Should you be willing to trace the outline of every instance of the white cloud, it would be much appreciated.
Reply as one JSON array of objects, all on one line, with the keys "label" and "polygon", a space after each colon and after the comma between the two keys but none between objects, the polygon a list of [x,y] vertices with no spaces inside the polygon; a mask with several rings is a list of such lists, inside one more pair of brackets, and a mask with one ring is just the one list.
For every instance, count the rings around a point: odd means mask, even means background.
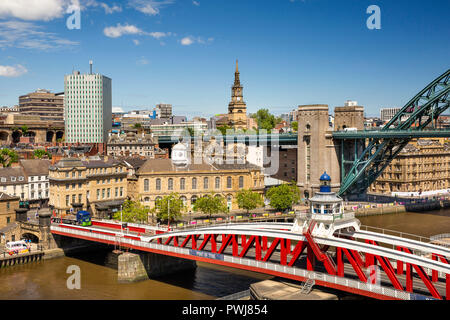
[{"label": "white cloud", "polygon": [[9,47],[14,47],[28,49],[34,49],[45,50],[66,47],[71,47],[79,44],[79,43],[71,40],[60,38],[56,34],[42,31],[43,27],[31,22],[19,21],[6,21],[4,22],[0,22],[0,48]]},{"label": "white cloud", "polygon": [[211,37],[206,40],[206,41],[202,39],[204,38],[198,37],[189,36],[182,38],[181,41],[180,41],[182,45],[188,46],[193,44],[196,43],[204,44],[208,42],[209,43],[213,41],[215,39]]},{"label": "white cloud", "polygon": [[[125,24],[127,25],[122,25],[119,23],[118,25],[114,27],[114,26],[104,28],[103,32],[107,37],[116,38],[120,37],[123,35],[133,34],[136,35],[144,35],[152,37],[156,39],[159,39],[171,35],[171,32],[146,32],[137,27],[138,26],[131,25]],[[140,43],[139,40],[133,40],[133,42],[137,45]]]},{"label": "white cloud", "polygon": [[9,77],[17,77],[22,75],[28,72],[28,71],[25,67],[21,65],[11,66],[4,66],[0,65],[0,76]]},{"label": "white cloud", "polygon": [[195,40],[193,38],[189,37],[183,37],[185,38],[181,39],[181,44],[184,45],[189,45],[193,44]]},{"label": "white cloud", "polygon": [[41,20],[48,21],[62,16],[65,12],[66,7],[71,3],[67,0],[0,0],[0,18],[10,18],[12,17],[24,20]]},{"label": "white cloud", "polygon": [[129,0],[128,3],[131,7],[147,15],[158,15],[160,11],[160,8],[166,5],[172,4],[175,0],[154,1],[156,0]]},{"label": "white cloud", "polygon": [[136,61],[136,64],[139,65],[145,65],[149,64],[149,62],[145,57],[141,57],[140,59]]},{"label": "white cloud", "polygon": [[114,26],[104,28],[103,32],[107,37],[116,38],[126,34],[143,34],[143,31],[137,27],[133,25],[123,25],[123,26],[119,23],[118,25],[114,27]]},{"label": "white cloud", "polygon": [[115,12],[121,12],[122,10],[123,9],[119,6],[115,5],[115,4],[110,7],[105,3],[100,3],[100,6],[104,9],[106,14],[111,14]]},{"label": "white cloud", "polygon": [[194,0],[193,3],[195,6],[200,6],[200,3],[199,2]]},{"label": "white cloud", "polygon": [[133,43],[136,45],[139,45],[140,43],[140,41],[136,39],[133,39]]}]

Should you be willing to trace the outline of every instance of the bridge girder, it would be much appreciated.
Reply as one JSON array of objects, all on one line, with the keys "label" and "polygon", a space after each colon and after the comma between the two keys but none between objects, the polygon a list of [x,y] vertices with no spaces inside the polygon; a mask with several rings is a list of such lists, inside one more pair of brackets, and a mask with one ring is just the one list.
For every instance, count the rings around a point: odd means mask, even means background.
[{"label": "bridge girder", "polygon": [[[371,185],[389,164],[412,139],[408,137],[399,138],[394,135],[386,138],[358,139],[354,139],[355,144],[364,145],[364,150],[359,154],[355,153],[354,158],[350,161],[346,160],[342,158],[341,162],[342,178],[341,187],[338,193],[342,195],[346,193],[352,193],[361,194]],[[394,131],[422,131],[445,111],[450,107],[450,69],[429,84],[405,105],[388,123],[381,131],[383,132]],[[352,165],[349,171],[345,172],[345,164],[350,162]]]}]

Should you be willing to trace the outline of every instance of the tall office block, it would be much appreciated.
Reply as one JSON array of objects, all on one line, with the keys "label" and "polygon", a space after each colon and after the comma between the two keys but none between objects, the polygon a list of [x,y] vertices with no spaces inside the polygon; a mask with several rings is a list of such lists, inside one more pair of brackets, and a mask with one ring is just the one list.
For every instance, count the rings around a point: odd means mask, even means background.
[{"label": "tall office block", "polygon": [[64,101],[66,142],[71,143],[103,143],[107,142],[108,132],[112,127],[112,94],[111,79],[100,74],[81,74],[79,71],[75,71],[71,74],[65,76],[65,96]]}]

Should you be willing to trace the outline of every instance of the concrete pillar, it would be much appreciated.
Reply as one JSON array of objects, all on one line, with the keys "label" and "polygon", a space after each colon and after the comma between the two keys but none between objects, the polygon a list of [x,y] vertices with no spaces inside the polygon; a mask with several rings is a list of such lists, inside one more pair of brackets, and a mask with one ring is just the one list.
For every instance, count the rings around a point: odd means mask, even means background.
[{"label": "concrete pillar", "polygon": [[195,261],[157,254],[148,252],[132,253],[127,252],[119,255],[118,260],[118,282],[132,282],[139,281],[171,274],[178,272],[189,270],[193,270],[197,267]]}]

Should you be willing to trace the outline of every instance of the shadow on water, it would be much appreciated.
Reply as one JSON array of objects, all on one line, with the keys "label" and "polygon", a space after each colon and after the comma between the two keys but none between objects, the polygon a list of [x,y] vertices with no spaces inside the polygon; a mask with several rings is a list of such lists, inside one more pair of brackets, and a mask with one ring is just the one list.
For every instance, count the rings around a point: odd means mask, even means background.
[{"label": "shadow on water", "polygon": [[194,270],[190,270],[189,272],[183,272],[165,276],[154,279],[163,282],[176,286],[182,287],[190,290],[217,297],[221,297],[249,289],[250,285],[253,283],[272,278],[272,276],[264,275],[252,272],[241,271],[237,269],[233,269],[225,267],[212,265],[207,263],[198,263],[198,267]]}]

